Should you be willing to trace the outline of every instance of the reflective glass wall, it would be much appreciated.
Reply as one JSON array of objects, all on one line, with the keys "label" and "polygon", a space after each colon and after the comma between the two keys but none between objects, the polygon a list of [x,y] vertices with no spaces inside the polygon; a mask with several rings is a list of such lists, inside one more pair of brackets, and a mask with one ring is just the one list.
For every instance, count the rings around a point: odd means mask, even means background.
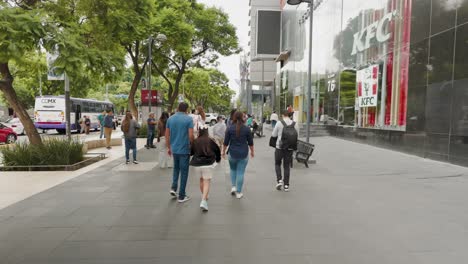
[{"label": "reflective glass wall", "polygon": [[282,49],[291,51],[289,58],[278,67],[276,109],[281,110],[292,104],[299,120],[304,122],[307,111],[311,111],[315,122],[323,121],[324,116],[334,119],[341,125],[329,129],[336,135],[412,153],[431,158],[468,165],[468,64],[468,19],[468,0],[449,1],[445,0],[326,0],[314,12],[313,40],[312,45],[313,56],[312,71],[313,81],[312,108],[307,110],[307,85],[309,14],[306,4],[284,7]]}]

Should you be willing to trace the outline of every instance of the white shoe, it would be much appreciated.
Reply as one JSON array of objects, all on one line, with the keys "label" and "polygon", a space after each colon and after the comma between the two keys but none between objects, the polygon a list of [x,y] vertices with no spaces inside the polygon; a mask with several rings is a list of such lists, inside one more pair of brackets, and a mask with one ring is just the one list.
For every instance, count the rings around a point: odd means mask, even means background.
[{"label": "white shoe", "polygon": [[234,185],[231,189],[231,195],[235,195],[237,191],[236,187]]},{"label": "white shoe", "polygon": [[282,188],[283,186],[283,181],[282,180],[278,181],[278,182],[276,186],[276,188],[279,192]]},{"label": "white shoe", "polygon": [[243,197],[243,193],[236,193],[236,197],[237,199],[241,199]]},{"label": "white shoe", "polygon": [[202,200],[200,204],[200,209],[201,207],[202,211],[207,212],[208,210],[208,205],[206,200]]}]

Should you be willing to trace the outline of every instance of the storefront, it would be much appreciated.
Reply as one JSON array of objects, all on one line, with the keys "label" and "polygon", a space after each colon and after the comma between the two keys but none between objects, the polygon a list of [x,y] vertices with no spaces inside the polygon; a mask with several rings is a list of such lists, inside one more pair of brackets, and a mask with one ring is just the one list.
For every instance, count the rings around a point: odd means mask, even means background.
[{"label": "storefront", "polygon": [[413,153],[430,158],[468,165],[468,64],[465,54],[468,54],[468,1],[424,0],[325,0],[314,12],[312,73],[313,79],[312,109],[306,109],[307,102],[306,89],[307,85],[309,17],[306,3],[296,6],[284,5],[282,21],[282,50],[290,51],[290,55],[278,68],[276,110],[282,110],[288,103],[297,106],[301,121],[305,121],[306,111],[311,111],[314,121],[318,123],[323,115],[335,119],[340,124],[329,128],[333,134],[351,139]]}]

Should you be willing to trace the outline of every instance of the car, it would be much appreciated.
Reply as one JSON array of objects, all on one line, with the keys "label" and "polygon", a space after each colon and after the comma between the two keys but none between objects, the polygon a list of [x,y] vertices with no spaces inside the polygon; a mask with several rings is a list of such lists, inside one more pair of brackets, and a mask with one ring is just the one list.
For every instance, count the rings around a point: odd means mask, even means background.
[{"label": "car", "polygon": [[205,123],[207,124],[214,125],[218,122],[217,121],[218,114],[214,113],[206,113],[205,115],[206,119],[205,117]]},{"label": "car", "polygon": [[9,144],[15,143],[17,139],[17,135],[13,129],[4,125],[1,122],[0,124],[0,143],[4,143]]},{"label": "car", "polygon": [[17,135],[21,135],[25,134],[25,132],[24,127],[19,118],[11,118],[6,121],[1,123],[4,125],[8,127],[13,129]]}]

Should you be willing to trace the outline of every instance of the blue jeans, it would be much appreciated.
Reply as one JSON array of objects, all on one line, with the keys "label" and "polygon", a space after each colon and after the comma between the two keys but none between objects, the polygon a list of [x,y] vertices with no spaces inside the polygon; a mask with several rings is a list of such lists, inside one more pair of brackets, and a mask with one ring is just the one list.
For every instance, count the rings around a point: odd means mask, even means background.
[{"label": "blue jeans", "polygon": [[229,157],[230,173],[232,186],[235,186],[238,193],[241,193],[243,185],[244,179],[245,170],[248,163],[248,157],[244,159],[235,159],[230,156]]},{"label": "blue jeans", "polygon": [[147,140],[146,146],[149,147],[150,147],[154,145],[153,143],[155,135],[155,131],[148,131]]},{"label": "blue jeans", "polygon": [[277,121],[275,120],[271,120],[272,129],[273,128],[275,128]]},{"label": "blue jeans", "polygon": [[188,154],[173,154],[173,160],[174,164],[173,171],[173,180],[171,189],[175,191],[177,191],[178,185],[179,175],[180,173],[180,182],[179,199],[184,199],[186,195],[185,191],[188,178],[189,168],[189,163],[190,155]]},{"label": "blue jeans", "polygon": [[125,138],[125,155],[127,162],[129,159],[129,155],[130,149],[132,149],[133,159],[135,162],[136,160],[137,151],[136,144],[136,138]]}]

